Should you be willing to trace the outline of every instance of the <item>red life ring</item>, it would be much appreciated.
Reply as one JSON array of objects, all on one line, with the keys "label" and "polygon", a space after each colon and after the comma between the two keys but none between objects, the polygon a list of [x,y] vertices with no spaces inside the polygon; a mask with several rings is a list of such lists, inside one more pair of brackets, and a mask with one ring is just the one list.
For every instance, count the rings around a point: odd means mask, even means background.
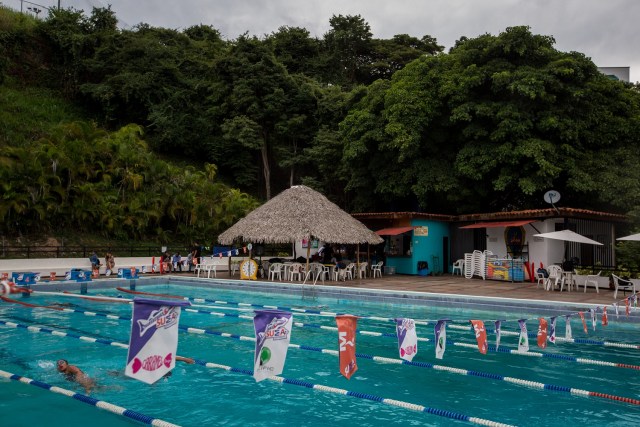
[{"label": "red life ring", "polygon": [[30,290],[16,286],[15,283],[6,281],[2,281],[1,283],[0,281],[0,295],[7,295],[13,293],[30,292]]}]

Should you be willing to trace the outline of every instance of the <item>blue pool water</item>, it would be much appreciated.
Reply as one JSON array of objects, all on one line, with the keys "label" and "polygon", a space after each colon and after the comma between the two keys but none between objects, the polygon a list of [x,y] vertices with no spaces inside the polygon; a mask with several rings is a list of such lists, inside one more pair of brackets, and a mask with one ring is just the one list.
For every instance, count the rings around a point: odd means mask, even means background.
[{"label": "blue pool water", "polygon": [[[150,386],[123,376],[127,350],[0,325],[0,369],[82,393],[80,386],[66,381],[55,371],[54,361],[64,357],[98,381],[99,386],[90,396],[183,426],[219,425],[232,426],[426,426],[469,425],[465,422],[386,405],[380,403],[272,381],[255,382],[250,375],[179,363],[171,376]],[[359,369],[349,381],[339,374],[337,356],[290,348],[282,377],[398,400],[513,425],[557,426],[578,425],[639,425],[640,406],[594,397],[575,396],[566,393],[517,385],[497,380],[413,366],[379,363],[362,357],[358,359]],[[325,296],[283,292],[261,292],[177,283],[137,287],[139,291],[266,305],[276,305],[386,318],[409,317],[419,320],[454,319],[462,325],[469,319],[482,319],[491,331],[493,319],[508,319],[502,330],[516,331],[518,318],[529,318],[529,332],[537,331],[537,317],[548,316],[543,308],[475,309],[441,300],[436,303],[409,304],[386,298],[376,303],[370,295],[355,300],[342,295]],[[636,399],[640,399],[640,370],[581,364],[558,359],[531,357],[492,352],[482,356],[476,349],[448,345],[444,360],[435,360],[433,343],[420,342],[416,361]],[[39,425],[58,426],[80,425],[105,426],[133,425],[137,423],[45,390],[11,381],[0,380],[0,405],[3,426]],[[0,303],[0,320],[45,327],[81,335],[128,343],[130,322]],[[250,371],[253,366],[254,342],[207,334],[199,335],[180,332],[177,354]],[[530,338],[531,351],[640,366],[640,350],[581,344],[558,343],[543,350],[537,349],[534,338]],[[579,319],[572,320],[574,338],[640,344],[640,324],[619,321],[609,312],[610,325],[583,333]],[[197,313],[183,312],[179,325],[251,337],[254,333],[251,320]],[[130,317],[131,306],[66,297],[37,295],[19,300],[37,304],[65,303],[78,311],[99,311]],[[337,351],[337,332],[311,327],[294,327],[290,342]],[[394,338],[359,335],[357,335],[357,353],[398,359],[397,343]],[[376,320],[359,319],[359,330],[394,334],[394,323]],[[334,318],[294,313],[294,321],[307,324],[335,326]],[[203,310],[252,316],[251,308],[240,312],[236,306],[203,303]],[[462,343],[475,343],[473,331],[448,328],[447,339]],[[89,291],[90,295],[134,297],[114,289]],[[433,339],[433,327],[417,325],[418,337]],[[503,335],[501,347],[515,349],[518,337]],[[564,336],[564,320],[558,320],[559,337]],[[489,346],[495,345],[495,336],[489,332]]]}]

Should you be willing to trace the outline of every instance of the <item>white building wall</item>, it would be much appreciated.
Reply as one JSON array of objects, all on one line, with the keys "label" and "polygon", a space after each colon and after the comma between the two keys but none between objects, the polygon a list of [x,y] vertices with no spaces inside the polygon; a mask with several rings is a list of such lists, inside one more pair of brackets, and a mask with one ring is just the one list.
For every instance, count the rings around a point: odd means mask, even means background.
[{"label": "white building wall", "polygon": [[[525,244],[528,245],[529,257],[528,255],[529,262],[534,262],[535,268],[539,267],[541,262],[545,268],[551,264],[562,263],[564,255],[564,242],[556,240],[534,237],[535,234],[551,232],[555,231],[555,224],[563,222],[562,218],[557,220],[547,220],[524,225],[525,235]],[[487,228],[487,249],[496,255],[500,258],[507,258],[507,250],[504,238],[505,227],[497,227],[495,228]]]}]

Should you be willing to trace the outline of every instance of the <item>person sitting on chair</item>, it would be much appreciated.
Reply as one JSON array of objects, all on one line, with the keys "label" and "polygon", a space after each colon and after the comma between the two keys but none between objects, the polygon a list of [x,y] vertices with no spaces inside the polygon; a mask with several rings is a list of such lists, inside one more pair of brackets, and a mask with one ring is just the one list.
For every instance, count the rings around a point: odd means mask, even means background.
[{"label": "person sitting on chair", "polygon": [[96,253],[97,252],[93,251],[92,254],[89,259],[90,259],[92,270],[98,269],[102,264],[100,263],[99,258]]}]

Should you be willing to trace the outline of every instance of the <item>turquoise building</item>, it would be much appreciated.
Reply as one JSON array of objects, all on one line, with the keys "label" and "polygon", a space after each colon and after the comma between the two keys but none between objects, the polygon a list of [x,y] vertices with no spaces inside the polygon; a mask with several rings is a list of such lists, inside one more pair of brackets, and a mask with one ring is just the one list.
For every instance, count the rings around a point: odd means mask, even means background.
[{"label": "turquoise building", "polygon": [[450,224],[453,216],[408,212],[398,213],[384,213],[352,214],[386,240],[376,251],[376,256],[383,256],[385,261],[384,268],[386,274],[398,274],[421,275],[447,273],[450,269]]}]

